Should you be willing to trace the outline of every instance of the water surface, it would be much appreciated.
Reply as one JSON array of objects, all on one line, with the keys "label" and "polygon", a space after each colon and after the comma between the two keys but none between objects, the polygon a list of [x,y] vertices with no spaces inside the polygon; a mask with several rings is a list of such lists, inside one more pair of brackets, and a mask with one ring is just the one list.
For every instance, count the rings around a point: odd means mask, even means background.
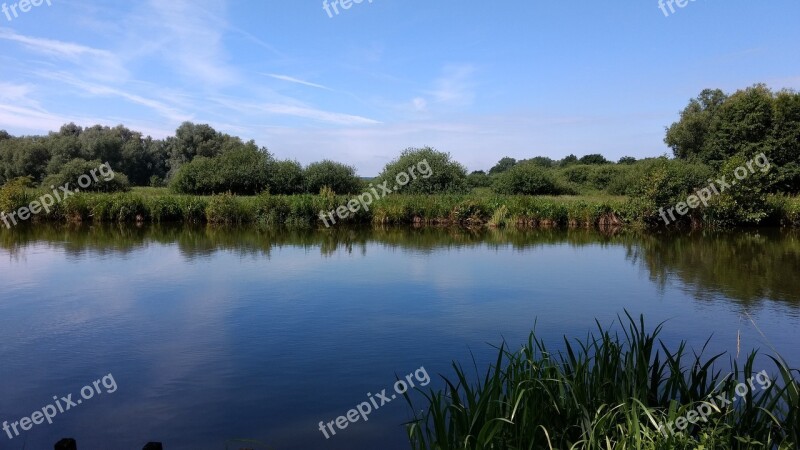
[{"label": "water surface", "polygon": [[603,233],[585,230],[485,231],[430,229],[275,231],[155,227],[35,227],[0,232],[0,419],[14,422],[52,402],[53,396],[77,395],[83,386],[112,373],[118,390],[103,393],[12,440],[0,433],[0,449],[45,449],[64,436],[75,437],[83,449],[140,449],[147,440],[163,441],[166,449],[224,449],[228,439],[255,439],[275,449],[408,449],[402,423],[409,419],[408,406],[399,398],[326,440],[317,423],[335,419],[401,377],[422,367],[431,375],[450,372],[450,361],[488,363],[502,337],[517,346],[533,328],[556,349],[563,334],[580,338],[595,327],[595,320],[611,325],[624,310],[645,316],[650,326],[668,320],[662,339],[671,344],[685,339],[698,348],[714,333],[709,351],[727,351],[735,359],[738,339],[742,355],[752,348],[779,352],[796,368],[800,363],[800,278],[800,243],[796,232],[773,230],[646,235],[629,232]]}]

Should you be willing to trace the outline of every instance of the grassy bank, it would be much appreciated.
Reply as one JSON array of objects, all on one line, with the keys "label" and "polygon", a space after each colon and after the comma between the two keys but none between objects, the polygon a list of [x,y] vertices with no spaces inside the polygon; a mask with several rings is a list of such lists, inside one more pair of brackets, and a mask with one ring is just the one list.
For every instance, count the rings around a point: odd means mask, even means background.
[{"label": "grassy bank", "polygon": [[[623,226],[647,228],[659,225],[651,207],[624,197],[612,196],[530,196],[502,195],[476,191],[465,195],[409,195],[399,194],[388,196],[343,219],[334,216],[337,224],[370,224],[397,225],[410,224],[433,225],[551,227],[596,227]],[[329,212],[346,203],[353,197],[330,195],[193,196],[174,194],[165,189],[151,188],[137,188],[128,193],[82,193],[74,195],[57,204],[48,212],[35,215],[32,221],[123,223],[189,223],[277,225],[295,227],[319,227],[325,225],[319,216],[321,211]],[[762,225],[800,226],[800,198],[771,197],[769,204],[771,212]],[[4,210],[11,211],[27,205],[40,194],[30,190],[25,196],[15,198]],[[715,225],[704,221],[703,216],[696,212],[683,225]]]},{"label": "grassy bank", "polygon": [[577,343],[565,339],[563,352],[553,352],[532,333],[528,342],[517,352],[501,345],[495,364],[476,380],[460,365],[454,363],[454,377],[445,379],[447,389],[426,393],[424,405],[414,404],[406,397],[416,418],[408,424],[409,437],[414,450],[485,449],[786,449],[796,449],[800,439],[800,387],[797,370],[789,368],[777,358],[758,358],[755,353],[741,359],[731,357],[730,371],[718,370],[724,355],[708,357],[690,351],[684,342],[670,351],[658,338],[661,326],[648,334],[643,319],[637,321],[629,317],[620,335],[598,325],[598,332]]}]

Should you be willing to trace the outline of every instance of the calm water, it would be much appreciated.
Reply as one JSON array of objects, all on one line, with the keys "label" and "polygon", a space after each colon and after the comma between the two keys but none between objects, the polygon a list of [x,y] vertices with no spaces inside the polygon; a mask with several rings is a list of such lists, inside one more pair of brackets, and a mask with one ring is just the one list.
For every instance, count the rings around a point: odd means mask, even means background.
[{"label": "calm water", "polygon": [[610,325],[625,310],[644,315],[651,326],[668,319],[663,339],[670,344],[684,339],[699,347],[713,333],[710,351],[726,350],[735,358],[738,332],[742,349],[778,350],[794,368],[800,365],[800,235],[787,231],[747,231],[730,234],[699,233],[665,236],[567,231],[338,230],[330,232],[259,232],[252,230],[161,228],[36,228],[0,233],[0,421],[16,421],[70,393],[76,401],[83,386],[112,373],[116,391],[99,384],[102,393],[11,440],[0,431],[0,449],[45,449],[64,436],[76,437],[81,449],[140,449],[147,440],[163,440],[166,449],[224,449],[229,439],[257,439],[276,449],[407,449],[402,423],[410,417],[405,401],[397,399],[327,440],[317,427],[320,421],[330,422],[383,389],[390,390],[396,378],[423,367],[428,374],[448,373],[452,359],[469,363],[471,351],[481,366],[495,355],[488,343],[521,343],[536,323],[537,332],[556,348],[562,335],[584,337],[597,320]]}]

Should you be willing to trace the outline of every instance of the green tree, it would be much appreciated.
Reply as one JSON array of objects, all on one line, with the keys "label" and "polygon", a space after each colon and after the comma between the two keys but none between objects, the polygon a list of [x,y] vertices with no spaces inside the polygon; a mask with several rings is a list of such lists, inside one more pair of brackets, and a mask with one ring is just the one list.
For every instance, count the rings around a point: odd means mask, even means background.
[{"label": "green tree", "polygon": [[591,154],[583,156],[579,159],[579,163],[583,164],[592,165],[599,165],[608,164],[609,162],[605,157],[600,154]]},{"label": "green tree", "polygon": [[304,176],[306,187],[306,191],[312,193],[319,193],[325,186],[331,189],[337,194],[351,194],[360,192],[363,187],[362,181],[357,177],[355,168],[344,164],[328,160],[321,161],[310,164],[304,171]]},{"label": "green tree", "polygon": [[100,160],[88,161],[81,159],[74,159],[64,165],[58,173],[49,176],[42,182],[42,188],[49,189],[51,185],[55,188],[69,184],[71,190],[79,189],[83,192],[116,192],[127,191],[130,186],[128,179],[123,173],[110,171],[110,166],[106,166]]},{"label": "green tree", "polygon": [[496,174],[502,173],[507,171],[513,167],[517,164],[517,160],[513,158],[508,157],[504,157],[494,166],[490,169],[489,174],[493,175]]},{"label": "green tree", "polygon": [[299,162],[290,160],[275,161],[271,167],[271,176],[269,188],[271,194],[278,194],[289,195],[303,193],[305,190],[305,183],[303,169]]},{"label": "green tree", "polygon": [[[453,160],[449,153],[438,151],[430,147],[410,148],[403,151],[399,157],[387,164],[378,178],[382,181],[388,181],[389,186],[397,185],[400,178],[404,178],[403,173],[409,176],[409,182],[401,188],[403,193],[415,194],[466,193],[470,188],[467,182],[467,170],[463,165]],[[412,176],[410,168],[413,168],[416,174],[416,179]]]},{"label": "green tree", "polygon": [[496,192],[501,194],[516,195],[560,195],[573,193],[572,190],[558,180],[553,171],[541,167],[534,164],[520,164],[501,174],[496,177],[493,186]]},{"label": "green tree", "polygon": [[260,193],[269,188],[270,182],[271,167],[274,162],[270,154],[264,150],[258,149],[252,142],[238,148],[227,151],[216,157],[197,156],[190,162],[184,164],[180,167],[171,180],[170,187],[178,193],[207,195],[212,194],[229,193],[241,195],[252,195]]}]

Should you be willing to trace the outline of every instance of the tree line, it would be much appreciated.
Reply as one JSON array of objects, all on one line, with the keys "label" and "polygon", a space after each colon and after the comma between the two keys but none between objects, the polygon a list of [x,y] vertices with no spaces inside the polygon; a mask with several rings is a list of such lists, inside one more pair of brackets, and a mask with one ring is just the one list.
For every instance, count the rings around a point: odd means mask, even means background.
[{"label": "tree line", "polygon": [[[685,191],[699,186],[734,162],[763,153],[776,168],[768,175],[758,180],[764,193],[800,193],[800,94],[786,90],[774,92],[764,85],[756,85],[729,95],[720,90],[705,90],[689,102],[677,121],[666,129],[665,143],[673,150],[674,157],[650,158],[638,161],[630,156],[614,162],[599,154],[571,155],[558,161],[541,155],[520,161],[506,156],[487,171],[479,170],[468,174],[466,168],[446,154],[430,148],[408,149],[385,167],[380,177],[392,177],[417,160],[427,158],[434,172],[431,179],[417,180],[406,188],[411,193],[464,193],[475,188],[486,188],[502,194],[548,195],[599,193],[617,195],[640,195],[655,184],[670,192]],[[273,194],[316,194],[326,187],[339,194],[360,192],[365,183],[353,166],[329,160],[313,163],[305,167],[296,161],[276,159],[265,147],[215,130],[210,125],[185,122],[167,139],[154,139],[120,125],[112,128],[98,125],[86,128],[70,123],[47,135],[14,137],[0,129],[0,184],[26,176],[34,184],[46,185],[70,179],[87,167],[107,161],[120,177],[113,185],[99,185],[98,189],[123,190],[130,186],[169,186],[177,193],[210,194],[228,192],[249,196],[267,191]]]}]

